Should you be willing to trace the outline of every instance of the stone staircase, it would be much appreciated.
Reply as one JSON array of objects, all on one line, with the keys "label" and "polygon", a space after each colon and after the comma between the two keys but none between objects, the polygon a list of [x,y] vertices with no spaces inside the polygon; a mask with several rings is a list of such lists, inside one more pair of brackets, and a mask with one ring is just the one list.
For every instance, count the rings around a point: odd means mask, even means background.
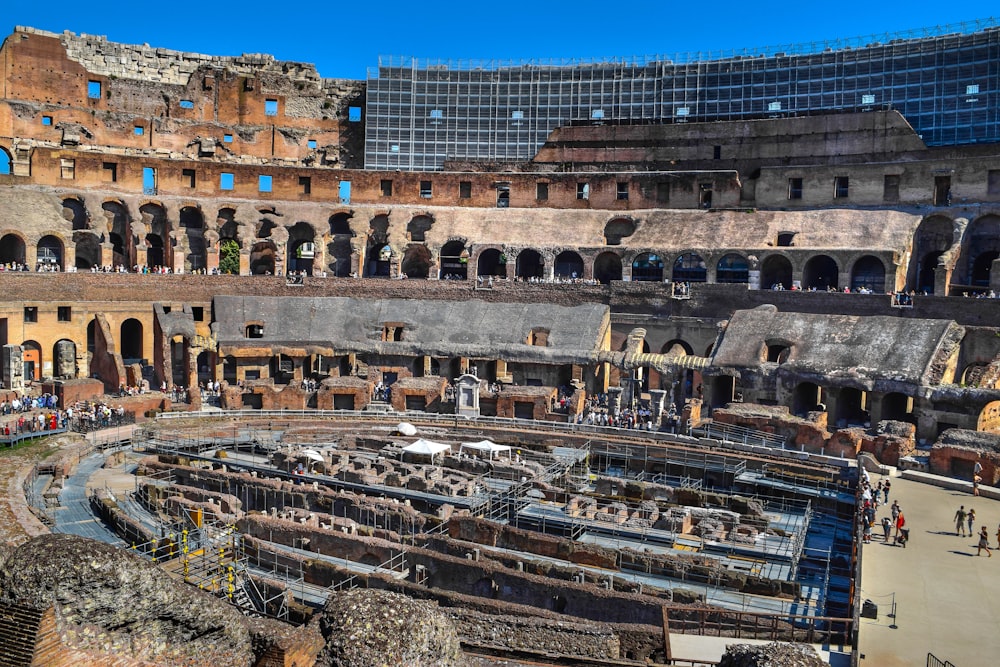
[{"label": "stone staircase", "polygon": [[25,606],[12,603],[0,603],[0,652],[0,667],[27,667],[33,664],[43,619],[45,612]]}]

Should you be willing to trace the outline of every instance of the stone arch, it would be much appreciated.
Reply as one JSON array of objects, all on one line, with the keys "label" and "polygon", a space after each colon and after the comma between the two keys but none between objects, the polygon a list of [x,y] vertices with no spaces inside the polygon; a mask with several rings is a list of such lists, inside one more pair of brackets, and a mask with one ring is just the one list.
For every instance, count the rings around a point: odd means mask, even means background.
[{"label": "stone arch", "polygon": [[851,272],[851,291],[857,291],[862,288],[867,288],[876,293],[885,293],[885,267],[881,259],[873,255],[864,255],[854,262]]},{"label": "stone arch", "polygon": [[10,152],[4,146],[0,146],[0,175],[8,175],[12,173],[13,158]]},{"label": "stone arch", "polygon": [[582,278],[584,274],[584,265],[582,257],[576,251],[563,251],[556,256],[554,263],[554,275],[559,278],[568,278],[573,279],[578,278]]},{"label": "stone arch", "polygon": [[765,289],[771,289],[778,285],[785,289],[791,289],[792,285],[792,265],[789,259],[783,255],[779,254],[773,254],[764,258],[761,264],[761,287]]},{"label": "stone arch", "polygon": [[1000,215],[988,214],[975,219],[968,226],[963,243],[964,264],[963,269],[962,284],[980,288],[989,287],[992,262],[1000,257]]},{"label": "stone arch", "polygon": [[672,279],[675,282],[707,282],[707,265],[703,258],[699,255],[692,252],[680,255],[673,264]]},{"label": "stone arch", "polygon": [[184,271],[189,272],[199,271],[207,268],[207,250],[205,240],[205,223],[202,211],[197,206],[186,206],[181,208],[179,218],[179,229],[182,230],[187,242],[187,252],[184,259]]},{"label": "stone arch", "polygon": [[97,236],[91,232],[87,231],[74,232],[73,241],[75,249],[75,267],[81,270],[88,271],[92,268],[101,264],[101,249]]},{"label": "stone arch", "polygon": [[529,248],[521,251],[518,255],[516,261],[515,275],[520,279],[540,278],[544,278],[544,259],[540,252]]},{"label": "stone arch", "polygon": [[128,318],[121,323],[120,330],[120,349],[122,358],[128,363],[128,360],[138,360],[144,358],[143,331],[143,325],[138,319],[132,318]]},{"label": "stone arch", "polygon": [[387,214],[378,214],[369,221],[369,232],[366,250],[364,275],[376,277],[391,277],[391,264],[393,253],[389,240],[389,230],[390,222]]},{"label": "stone arch", "polygon": [[439,254],[440,262],[439,277],[443,279],[447,278],[465,280],[468,276],[468,263],[470,255],[464,239],[453,239],[444,244],[441,249]]},{"label": "stone arch", "polygon": [[410,278],[416,278],[425,279],[429,277],[433,261],[429,248],[424,243],[414,243],[409,246],[405,252],[400,264],[400,272]]},{"label": "stone arch", "polygon": [[76,350],[76,345],[72,340],[66,339],[61,339],[53,345],[53,377],[60,379],[72,379],[77,377]]},{"label": "stone arch", "polygon": [[305,271],[308,275],[312,275],[315,255],[315,230],[311,224],[303,221],[299,221],[289,229],[286,247],[288,255],[286,265],[289,273]]},{"label": "stone arch", "polygon": [[113,199],[103,202],[102,207],[106,221],[104,227],[94,229],[101,234],[100,241],[112,244],[112,265],[123,264],[127,266],[131,265],[131,252],[133,245],[130,238],[130,226],[131,218],[127,207],[122,201]]},{"label": "stone arch", "polygon": [[693,353],[693,347],[688,343],[682,339],[672,339],[663,344],[661,348],[661,354],[669,356],[692,355]]},{"label": "stone arch", "polygon": [[67,197],[62,200],[63,209],[62,214],[64,219],[70,222],[74,231],[89,229],[89,215],[87,211],[85,203],[78,197]]},{"label": "stone arch", "polygon": [[62,270],[64,266],[65,249],[63,240],[59,237],[51,233],[40,238],[36,246],[36,255],[39,266],[45,268],[53,267]]},{"label": "stone arch", "polygon": [[837,289],[839,285],[839,267],[835,259],[828,255],[820,254],[809,258],[805,264],[802,276],[802,288],[808,289],[826,290],[830,288]]},{"label": "stone arch", "polygon": [[353,236],[354,233],[350,225],[350,221],[353,216],[352,212],[343,211],[332,214],[328,219],[330,235],[337,235],[344,234]]},{"label": "stone arch", "polygon": [[840,391],[836,404],[837,412],[835,419],[837,428],[847,425],[868,423],[869,419],[868,412],[865,407],[867,395],[865,391],[852,387],[843,387]]},{"label": "stone arch", "polygon": [[170,265],[170,260],[165,251],[169,246],[168,242],[170,230],[170,226],[166,211],[162,204],[155,202],[147,202],[140,206],[139,210],[147,230],[144,240],[146,247],[146,265],[152,268]]},{"label": "stone arch", "polygon": [[933,293],[939,260],[954,245],[955,235],[955,221],[941,215],[932,215],[921,221],[914,235],[913,252],[907,283],[922,292]]},{"label": "stone arch", "polygon": [[0,237],[0,263],[5,264],[15,264],[24,265],[26,256],[26,245],[25,240],[19,233],[9,232]]},{"label": "stone arch", "polygon": [[718,260],[716,267],[716,283],[749,283],[749,263],[746,257],[738,253],[728,253]]},{"label": "stone arch", "polygon": [[484,276],[506,277],[507,273],[507,262],[506,257],[500,249],[496,248],[487,248],[480,253],[477,260],[477,276]]},{"label": "stone arch", "polygon": [[411,242],[422,243],[426,241],[426,233],[431,230],[434,220],[432,216],[424,214],[420,214],[413,217],[409,222],[406,229],[408,237]]},{"label": "stone arch", "polygon": [[273,275],[275,272],[277,249],[273,241],[267,240],[255,243],[250,252],[250,271],[251,275]]},{"label": "stone arch", "polygon": [[621,281],[623,276],[622,264],[622,260],[621,256],[614,252],[602,252],[595,258],[594,263],[593,275],[595,280],[602,284],[608,284],[612,281]]},{"label": "stone arch", "polygon": [[621,245],[623,238],[627,238],[633,235],[636,230],[636,222],[630,218],[626,217],[615,217],[607,222],[604,229],[604,234],[606,245]]},{"label": "stone arch", "polygon": [[216,220],[216,225],[220,239],[228,238],[239,241],[239,223],[236,218],[236,209],[229,207],[224,207],[219,210]]},{"label": "stone arch", "polygon": [[632,281],[643,281],[662,282],[664,275],[664,263],[662,257],[655,253],[645,252],[636,256],[631,265],[632,277]]}]

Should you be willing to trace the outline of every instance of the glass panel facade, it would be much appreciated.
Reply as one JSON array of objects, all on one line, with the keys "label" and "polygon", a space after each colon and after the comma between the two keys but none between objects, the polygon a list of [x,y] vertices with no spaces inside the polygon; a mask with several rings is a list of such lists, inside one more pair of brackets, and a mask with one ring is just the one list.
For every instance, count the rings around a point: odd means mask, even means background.
[{"label": "glass panel facade", "polygon": [[989,23],[972,26],[976,31],[901,38],[891,35],[833,43],[722,55],[698,54],[624,62],[556,64],[476,62],[429,63],[406,58],[380,59],[380,65],[370,72],[367,80],[365,163],[366,169],[440,170],[445,160],[524,160],[531,159],[553,129],[572,123],[645,123],[731,120],[890,108],[899,110],[929,146],[1000,141],[1000,28]]}]

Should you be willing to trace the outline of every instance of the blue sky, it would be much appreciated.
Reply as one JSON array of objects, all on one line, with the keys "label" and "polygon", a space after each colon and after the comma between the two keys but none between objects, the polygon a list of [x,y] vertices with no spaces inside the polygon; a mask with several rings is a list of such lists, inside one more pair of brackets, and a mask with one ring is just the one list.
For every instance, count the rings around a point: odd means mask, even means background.
[{"label": "blue sky", "polygon": [[269,53],[280,59],[315,63],[322,77],[364,78],[380,54],[439,59],[525,59],[600,58],[748,48],[813,42],[931,27],[1000,15],[1000,4],[978,0],[947,3],[918,1],[903,3],[844,0],[834,3],[809,0],[714,2],[551,0],[493,2],[440,0],[382,1],[340,0],[287,2],[200,2],[161,0],[153,3],[49,0],[8,0],[0,11],[0,32],[7,34],[18,24],[59,32],[66,30],[107,36],[110,40],[218,55]]}]

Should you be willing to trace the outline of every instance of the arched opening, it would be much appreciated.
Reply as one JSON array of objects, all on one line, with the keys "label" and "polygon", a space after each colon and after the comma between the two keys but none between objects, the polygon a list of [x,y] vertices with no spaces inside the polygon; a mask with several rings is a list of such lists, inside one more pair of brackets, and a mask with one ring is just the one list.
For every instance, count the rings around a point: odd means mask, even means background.
[{"label": "arched opening", "polygon": [[694,253],[686,253],[676,259],[673,266],[672,279],[675,282],[707,282],[707,270],[705,261],[698,255]]},{"label": "arched opening", "polygon": [[223,381],[224,381],[231,385],[235,385],[237,382],[237,363],[236,358],[230,355],[223,358]]},{"label": "arched opening", "polygon": [[554,275],[559,278],[572,279],[582,278],[584,271],[584,266],[583,261],[580,255],[573,251],[564,251],[555,258],[554,269]]},{"label": "arched opening", "polygon": [[91,319],[87,327],[87,352],[92,355],[95,351],[96,347],[96,333],[97,323],[96,319]]},{"label": "arched opening", "polygon": [[499,249],[493,248],[489,248],[480,253],[477,263],[477,275],[482,276],[506,277],[507,271],[507,258]]},{"label": "arched opening", "polygon": [[72,340],[66,339],[61,339],[54,344],[53,349],[53,355],[54,367],[53,376],[58,379],[72,379],[77,377],[76,346]]},{"label": "arched opening", "polygon": [[594,263],[594,279],[603,284],[608,284],[612,281],[621,281],[623,276],[622,258],[614,252],[604,252],[597,256]]},{"label": "arched opening", "polygon": [[204,233],[204,220],[201,210],[192,206],[181,208],[179,220],[180,228],[184,230],[188,246],[188,252],[185,257],[184,271],[189,272],[201,271],[207,267],[206,248]]},{"label": "arched opening", "polygon": [[335,235],[354,235],[350,225],[351,214],[347,212],[340,212],[332,215],[329,219],[330,234]]},{"label": "arched opening", "polygon": [[426,215],[418,215],[411,219],[407,226],[407,234],[411,242],[422,243],[426,241],[426,233],[433,227],[433,218]]},{"label": "arched opening", "polygon": [[878,294],[885,292],[885,269],[881,260],[874,256],[868,255],[862,257],[855,262],[852,268],[851,279],[851,288],[854,292],[866,289]]},{"label": "arched opening", "polygon": [[187,375],[187,371],[189,364],[190,347],[187,341],[181,336],[175,336],[170,343],[171,367],[172,371],[171,376],[171,382],[173,386],[187,387],[188,383]]},{"label": "arched opening", "polygon": [[869,420],[866,403],[867,393],[858,389],[848,387],[841,389],[837,402],[836,424],[838,428],[851,425],[865,425]]},{"label": "arched opening", "polygon": [[810,382],[804,382],[797,385],[792,392],[792,410],[795,415],[801,417],[806,417],[809,412],[820,410],[825,410],[822,387]]},{"label": "arched opening", "polygon": [[374,217],[370,222],[370,230],[366,253],[366,264],[365,275],[375,277],[387,277],[391,276],[392,249],[389,243],[389,235],[388,231],[389,223],[388,216],[383,214]]},{"label": "arched opening", "polygon": [[210,381],[214,381],[215,377],[214,368],[215,368],[214,359],[214,353],[205,349],[197,355],[196,364],[199,386]]},{"label": "arched opening", "polygon": [[940,251],[927,254],[921,263],[918,279],[917,288],[921,293],[929,294],[933,294],[935,290],[936,274],[939,267],[940,258],[945,254]]},{"label": "arched opening", "polygon": [[767,289],[777,289],[779,285],[781,289],[791,289],[792,283],[792,266],[790,261],[785,257],[781,255],[771,255],[764,259],[761,265],[761,287]]},{"label": "arched opening", "polygon": [[30,340],[22,343],[23,353],[22,357],[24,372],[24,379],[30,381],[40,381],[42,378],[42,364],[43,360],[40,346],[36,341]]},{"label": "arched opening", "polygon": [[904,394],[898,392],[894,392],[885,395],[882,399],[882,404],[881,419],[908,422],[913,422],[914,418],[912,412],[912,398]]},{"label": "arched opening", "polygon": [[961,375],[961,384],[970,387],[980,387],[983,379],[988,370],[989,366],[984,363],[972,363],[967,366]]},{"label": "arched opening", "polygon": [[146,265],[154,270],[169,265],[168,258],[165,253],[166,241],[169,237],[169,223],[165,210],[160,204],[148,203],[140,206],[140,212],[148,231],[144,239],[147,247],[146,256]]},{"label": "arched opening", "polygon": [[955,226],[953,221],[943,216],[931,216],[921,221],[914,236],[912,260],[908,274],[908,285],[916,287],[920,292],[930,294],[934,292],[935,278],[938,260],[953,244],[955,233]]},{"label": "arched opening", "polygon": [[468,273],[468,266],[469,252],[466,248],[464,242],[459,240],[453,240],[445,244],[440,251],[440,278],[445,279],[451,279],[466,280]]},{"label": "arched opening", "polygon": [[432,263],[432,259],[430,251],[426,245],[422,244],[411,244],[407,249],[402,259],[400,267],[400,271],[409,278],[425,279],[429,277]]},{"label": "arched opening", "polygon": [[131,266],[130,219],[127,207],[121,201],[108,201],[101,204],[107,222],[106,229],[107,235],[101,238],[101,242],[110,242],[113,247],[112,263],[114,266],[121,265]]},{"label": "arched opening", "polygon": [[9,175],[12,171],[12,158],[9,152],[4,148],[0,146],[0,175]]},{"label": "arched opening", "polygon": [[641,281],[662,282],[664,274],[664,262],[657,254],[649,253],[642,253],[635,258],[632,263],[632,281]]},{"label": "arched opening", "polygon": [[299,273],[304,272],[308,275],[312,275],[315,255],[315,231],[312,226],[305,222],[299,221],[289,231],[287,246],[288,256],[287,261],[288,273]]},{"label": "arched opening", "polygon": [[273,242],[269,241],[262,241],[255,244],[251,250],[250,257],[250,271],[252,275],[273,275],[275,271],[276,248]]},{"label": "arched opening", "polygon": [[731,253],[722,257],[717,264],[716,271],[716,283],[749,283],[749,265],[747,259],[741,255],[736,253]]},{"label": "arched opening", "polygon": [[88,223],[89,217],[85,205],[81,200],[74,197],[68,197],[63,200],[63,218],[72,223],[72,229],[76,231],[88,229]]},{"label": "arched opening", "polygon": [[1000,258],[1000,252],[995,250],[981,253],[974,257],[971,272],[971,285],[977,287],[989,287],[991,278],[991,268],[994,261]]},{"label": "arched opening", "polygon": [[41,238],[36,246],[38,268],[42,270],[61,270],[63,267],[63,241],[54,235],[46,235]]},{"label": "arched opening", "polygon": [[807,261],[803,270],[803,287],[807,289],[827,290],[831,288],[837,289],[839,282],[839,270],[835,260],[827,255],[817,255]]},{"label": "arched opening", "polygon": [[[693,397],[702,381],[701,373],[690,369],[677,368],[670,373],[664,373],[658,377],[659,388],[669,392],[666,408],[673,406],[675,411],[679,412],[683,407],[685,399]],[[660,353],[669,356],[684,356],[693,354],[693,347],[683,339],[673,339],[666,342],[661,348]]]},{"label": "arched opening", "polygon": [[143,326],[141,322],[134,318],[129,318],[122,323],[120,329],[120,344],[121,354],[125,363],[139,363],[144,359],[143,338]]},{"label": "arched opening", "polygon": [[979,415],[976,430],[987,432],[996,432],[1000,431],[1000,401],[992,401],[984,406]]},{"label": "arched opening", "polygon": [[632,236],[636,229],[636,225],[633,220],[626,218],[614,218],[607,223],[605,227],[604,234],[607,245],[621,245],[622,239]]},{"label": "arched opening", "polygon": [[25,264],[25,242],[21,237],[15,234],[6,234],[0,240],[0,263],[6,264],[10,268],[19,268]]},{"label": "arched opening", "polygon": [[964,259],[964,274],[962,284],[979,288],[988,288],[990,284],[990,271],[992,262],[1000,256],[1000,215],[983,215],[971,222],[966,232],[962,250]]},{"label": "arched opening", "polygon": [[80,270],[89,271],[92,267],[99,266],[101,257],[98,237],[88,231],[74,232],[73,240],[75,247],[75,267]]},{"label": "arched opening", "polygon": [[534,278],[539,279],[544,277],[544,261],[540,253],[532,249],[525,249],[520,252],[516,260],[516,277],[523,279],[529,279]]}]

